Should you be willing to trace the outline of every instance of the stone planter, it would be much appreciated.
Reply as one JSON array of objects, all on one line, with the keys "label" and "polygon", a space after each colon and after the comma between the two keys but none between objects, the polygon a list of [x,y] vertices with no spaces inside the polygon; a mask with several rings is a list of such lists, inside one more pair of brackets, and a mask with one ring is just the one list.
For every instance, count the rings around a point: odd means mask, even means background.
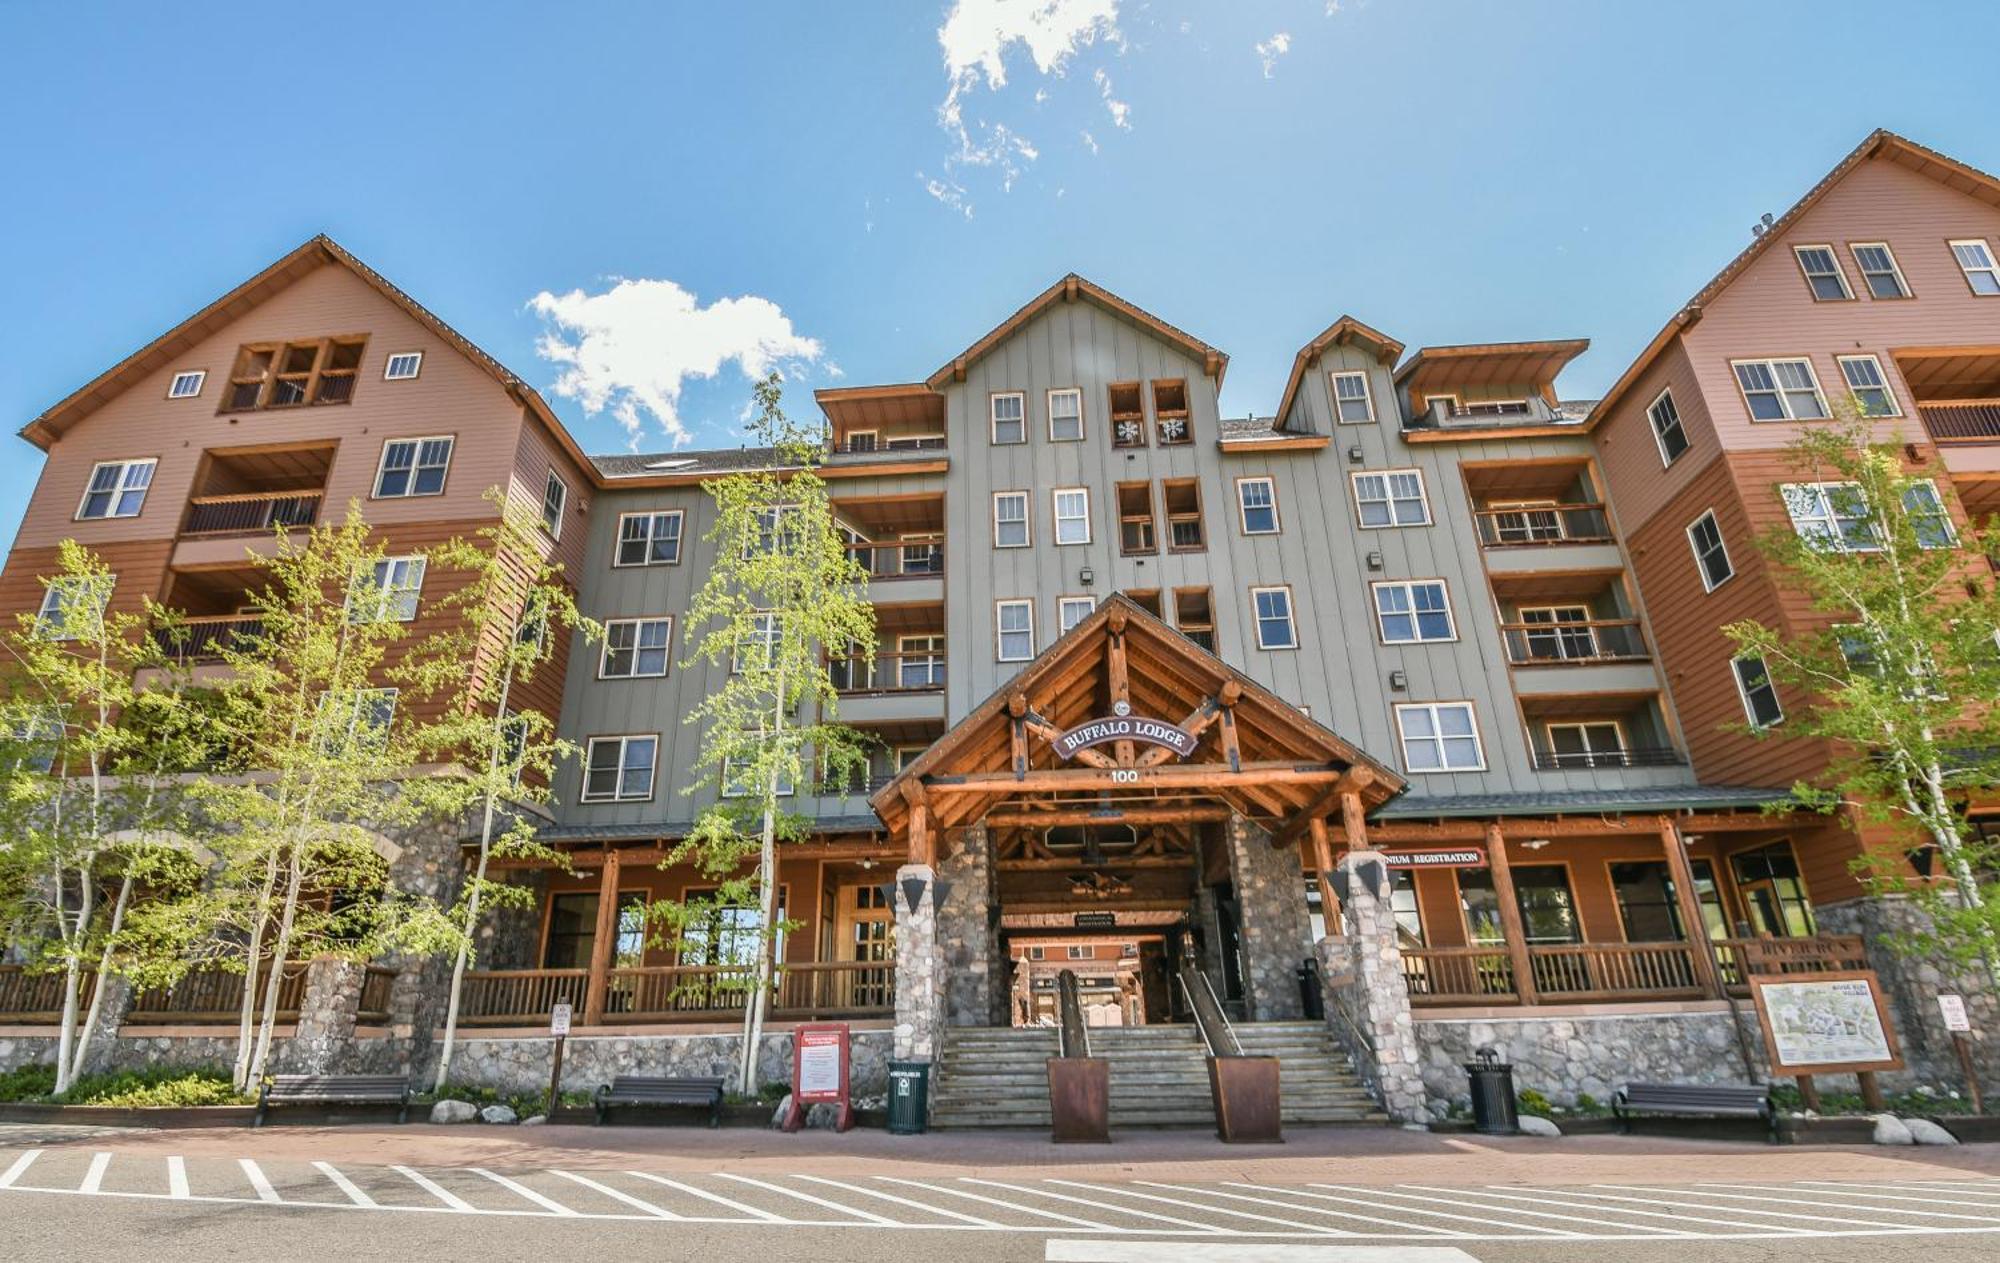
[{"label": "stone planter", "polygon": [[1931,1121],[1942,1127],[1962,1143],[1987,1143],[2000,1141],[2000,1116],[1992,1115],[1929,1115]]},{"label": "stone planter", "polygon": [[10,1102],[0,1104],[0,1122],[55,1123],[104,1126],[166,1128],[248,1127],[257,1109],[253,1104],[197,1107],[126,1107]]}]

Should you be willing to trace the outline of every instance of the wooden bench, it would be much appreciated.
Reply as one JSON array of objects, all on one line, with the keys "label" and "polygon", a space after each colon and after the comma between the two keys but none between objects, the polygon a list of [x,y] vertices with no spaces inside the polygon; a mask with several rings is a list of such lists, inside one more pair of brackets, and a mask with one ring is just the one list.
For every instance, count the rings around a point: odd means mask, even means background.
[{"label": "wooden bench", "polygon": [[302,1104],[315,1105],[348,1104],[394,1105],[398,1107],[397,1123],[406,1122],[411,1092],[407,1077],[394,1075],[275,1075],[265,1082],[260,1091],[253,1127],[262,1125],[270,1106]]},{"label": "wooden bench", "polygon": [[708,1108],[710,1128],[719,1127],[724,1080],[716,1077],[655,1077],[618,1075],[609,1085],[600,1085],[595,1094],[596,1122],[600,1125],[608,1121],[610,1108],[633,1106],[646,1107],[691,1106]]},{"label": "wooden bench", "polygon": [[1708,1085],[1632,1083],[1619,1089],[1613,1094],[1612,1109],[1624,1132],[1629,1134],[1635,1116],[1760,1118],[1765,1121],[1771,1140],[1776,1141],[1777,1116],[1767,1087],[1740,1085]]}]

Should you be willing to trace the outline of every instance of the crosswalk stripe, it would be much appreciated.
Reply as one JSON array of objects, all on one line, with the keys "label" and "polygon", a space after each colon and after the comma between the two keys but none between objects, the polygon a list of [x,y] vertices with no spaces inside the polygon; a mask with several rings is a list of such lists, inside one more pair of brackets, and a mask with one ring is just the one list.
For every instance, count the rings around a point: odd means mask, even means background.
[{"label": "crosswalk stripe", "polygon": [[1002,1182],[969,1177],[960,1177],[967,1183],[1005,1189],[1012,1192],[1090,1206],[1128,1216],[1165,1222],[1211,1234],[1221,1234],[1227,1231],[1217,1226],[1118,1205],[1050,1191],[1046,1189],[1027,1188]]},{"label": "crosswalk stripe", "polygon": [[578,1212],[536,1191],[517,1181],[484,1168],[472,1167],[467,1169],[503,1187],[559,1216],[571,1217],[576,1216]]},{"label": "crosswalk stripe", "polygon": [[[2000,1218],[1992,1215],[1970,1215],[1931,1210],[1913,1211],[1901,1211],[1891,1207],[1857,1206],[1831,1203],[1841,1208],[1852,1210],[1865,1210],[1885,1214],[1911,1214],[1934,1218],[1948,1218],[2000,1225]],[[1865,1188],[1853,1187],[1842,1190],[1844,1196],[1928,1205],[1937,1204],[1942,1198],[1916,1198],[1891,1194],[1881,1194]],[[1804,1193],[1821,1194],[1821,1189],[1808,1190],[1757,1185],[1732,1185],[1728,1187],[1759,1189],[1772,1192],[1785,1191],[1796,1195]],[[1819,1201],[1803,1201],[1796,1204],[1811,1206],[1830,1205]],[[1946,1201],[1947,1206],[1962,1204]]]},{"label": "crosswalk stripe", "polygon": [[82,1182],[77,1191],[84,1194],[98,1193],[112,1157],[111,1152],[99,1151],[94,1154]]},{"label": "crosswalk stripe", "polygon": [[[1816,1224],[1841,1224],[1853,1227],[1880,1229],[1899,1226],[1878,1220],[1853,1219],[1821,1213],[1808,1214],[1789,1211],[1764,1210],[1750,1207],[1716,1206],[1717,1210],[1727,1210],[1737,1214],[1774,1218],[1807,1220]],[[1748,1196],[1720,1192],[1715,1194],[1732,1200],[1747,1200],[1799,1207],[1826,1206],[1830,1209],[1846,1208],[1833,1204],[1805,1201],[1794,1198],[1783,1198]],[[1632,1186],[1642,1191],[1666,1194],[1687,1194],[1688,1190]]]},{"label": "crosswalk stripe", "polygon": [[[1133,1181],[1143,1186],[1176,1192],[1274,1206],[1290,1210],[1302,1210],[1306,1213],[1325,1214],[1329,1212],[1287,1204],[1270,1199],[1151,1181]],[[1213,1206],[1197,1201],[1185,1201],[1178,1203],[1189,1209],[1210,1211],[1260,1219],[1285,1226],[1300,1226],[1294,1221],[1236,1211],[1230,1208]],[[1347,1236],[1358,1235],[1346,1229],[1321,1224],[1312,1229],[1325,1234]]]},{"label": "crosswalk stripe", "polygon": [[190,1196],[190,1190],[184,1157],[179,1156],[169,1156],[166,1160],[170,1199],[185,1200]]},{"label": "crosswalk stripe", "polygon": [[[1311,1199],[1366,1206],[1379,1210],[1394,1210],[1424,1217],[1474,1223],[1490,1229],[1497,1226],[1516,1228],[1522,1233],[1543,1237],[1551,1235],[1578,1235],[1540,1225],[1517,1225],[1471,1216],[1411,1207],[1384,1206],[1377,1200],[1360,1197],[1344,1197],[1322,1192],[1249,1184],[1240,1186],[1276,1192],[1282,1192]],[[1378,1219],[1368,1216],[1352,1215],[1352,1217],[1412,1229],[1429,1227],[1391,1219]],[[1312,1187],[1321,1189],[1342,1187],[1320,1184]]]},{"label": "crosswalk stripe", "polygon": [[16,1181],[43,1152],[39,1149],[30,1149],[21,1153],[0,1177],[0,1188],[12,1187]]},{"label": "crosswalk stripe", "polygon": [[1044,1245],[1044,1259],[1049,1263],[1476,1263],[1472,1256],[1454,1246],[1391,1246],[1301,1245],[1262,1243],[1238,1245],[1150,1240],[1052,1239]]},{"label": "crosswalk stripe", "polygon": [[377,1204],[372,1197],[331,1164],[323,1161],[314,1161],[313,1166],[324,1174],[355,1205],[365,1207],[373,1207]]},{"label": "crosswalk stripe", "polygon": [[717,1173],[718,1178],[733,1180],[808,1202],[836,1212],[852,1216],[858,1219],[882,1225],[903,1226],[899,1221],[870,1212],[847,1206],[818,1196],[747,1176],[730,1173]]},{"label": "crosswalk stripe", "polygon": [[610,1198],[619,1201],[662,1219],[679,1219],[684,1218],[671,1211],[595,1180],[565,1170],[551,1169],[549,1174],[570,1180]]},{"label": "crosswalk stripe", "polygon": [[[1955,1195],[1988,1198],[2000,1198],[2000,1182],[1990,1182],[1986,1188],[1969,1187],[1949,1181],[1912,1181],[1897,1180],[1884,1183],[1881,1187],[1902,1190],[1925,1192],[1943,1192]],[[1806,1185],[1824,1185],[1838,1188],[1845,1186],[1833,1181],[1799,1181]]]},{"label": "crosswalk stripe", "polygon": [[[1467,1210],[1488,1210],[1496,1213],[1521,1214],[1511,1208],[1476,1206],[1455,1198],[1442,1198],[1384,1188],[1374,1188],[1315,1183],[1311,1187],[1331,1189],[1361,1195],[1380,1197],[1384,1196],[1428,1203],[1457,1206]],[[1563,1228],[1496,1218],[1454,1215],[1448,1217],[1465,1218],[1495,1226],[1528,1231],[1546,1236],[1569,1237],[1590,1235]],[[1421,1211],[1428,1215],[1439,1215],[1439,1212]],[[1396,1207],[1381,1207],[1385,1209],[1400,1209]]]},{"label": "crosswalk stripe", "polygon": [[951,1187],[898,1177],[878,1176],[880,1180],[924,1189],[931,1192],[957,1197],[1096,1230],[1115,1231],[1110,1225],[1031,1206],[1019,1204]]},{"label": "crosswalk stripe", "polygon": [[[1671,1236],[1683,1235],[1669,1228],[1573,1214],[1501,1206],[1495,1208],[1509,1213],[1534,1216],[1637,1232]],[[1472,1196],[1507,1202],[1523,1202],[1532,1205],[1564,1205],[1548,1197],[1474,1190],[1439,1188],[1434,1186],[1402,1185],[1431,1193],[1452,1193],[1461,1198]],[[1469,1204],[1477,1207],[1482,1204],[1476,1201]]]},{"label": "crosswalk stripe", "polygon": [[[1554,1202],[1587,1210],[1597,1201],[1616,1203],[1604,1207],[1605,1211],[1698,1223],[1740,1230],[1746,1225],[1739,1219],[1722,1219],[1684,1213],[1687,1208],[1718,1209],[1705,1203],[1641,1197],[1612,1193],[1593,1193],[1574,1189],[1562,1188],[1551,1191],[1561,1200]],[[1772,1230],[1795,1234],[1809,1231],[1775,1224]],[[1635,1209],[1634,1206],[1666,1206],[1679,1208],[1671,1211]],[[1487,1186],[1497,1190],[1513,1186]]]},{"label": "crosswalk stripe", "polygon": [[1353,1234],[1322,1224],[1311,1224],[1227,1208],[1201,1205],[1155,1195],[1129,1191],[1121,1186],[1104,1186],[1051,1178],[1047,1183],[1083,1189],[1088,1191],[1168,1204],[1188,1210],[1196,1210],[1274,1224],[1320,1235],[1337,1235],[1344,1236]]},{"label": "crosswalk stripe", "polygon": [[476,1209],[472,1205],[421,1173],[407,1166],[392,1164],[391,1169],[398,1172],[441,1201],[451,1210],[470,1213]]},{"label": "crosswalk stripe", "polygon": [[248,1158],[240,1158],[239,1163],[243,1172],[260,1199],[266,1202],[279,1202],[281,1198],[256,1162]]},{"label": "crosswalk stripe", "polygon": [[639,1171],[627,1171],[629,1175],[663,1185],[692,1196],[724,1206],[766,1222],[787,1222],[783,1216],[666,1177]]},{"label": "crosswalk stripe", "polygon": [[[1201,1190],[1209,1196],[1230,1197],[1312,1213],[1382,1225],[1404,1230],[1430,1233],[1445,1237],[1462,1237],[1471,1235],[1458,1230],[1368,1215],[1325,1207],[1302,1205],[1292,1201],[1224,1193],[1217,1190]],[[1231,1181],[1232,1187],[1282,1194],[1296,1194],[1303,1197],[1315,1196],[1300,1190]]]},{"label": "crosswalk stripe", "polygon": [[984,1227],[998,1228],[1003,1226],[991,1220],[950,1210],[896,1195],[823,1177],[800,1174],[797,1178],[892,1202],[924,1212]]}]

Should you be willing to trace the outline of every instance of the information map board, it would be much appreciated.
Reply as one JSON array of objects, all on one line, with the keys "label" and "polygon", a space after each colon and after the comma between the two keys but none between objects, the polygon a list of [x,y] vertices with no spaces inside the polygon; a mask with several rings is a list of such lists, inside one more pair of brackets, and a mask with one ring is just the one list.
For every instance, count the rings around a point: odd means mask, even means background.
[{"label": "information map board", "polygon": [[1877,976],[1870,970],[1750,976],[1749,981],[1774,1075],[1804,1075],[1901,1070],[1903,1064]]},{"label": "information map board", "polygon": [[844,1132],[853,1126],[853,1118],[849,1087],[850,1059],[849,1027],[846,1023],[800,1024],[794,1031],[794,1059],[790,1105],[782,1129],[791,1133],[800,1130],[812,1105],[822,1103],[836,1104],[838,1111],[837,1130]]}]

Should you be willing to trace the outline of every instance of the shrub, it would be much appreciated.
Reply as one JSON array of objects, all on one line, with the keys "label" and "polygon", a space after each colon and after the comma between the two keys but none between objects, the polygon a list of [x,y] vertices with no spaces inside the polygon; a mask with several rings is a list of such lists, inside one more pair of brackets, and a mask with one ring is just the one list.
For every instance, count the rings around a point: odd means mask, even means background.
[{"label": "shrub", "polygon": [[250,1099],[234,1092],[228,1072],[210,1068],[187,1069],[162,1067],[82,1076],[61,1096],[55,1094],[55,1068],[48,1066],[25,1066],[0,1075],[0,1101],[127,1107],[163,1106],[184,1107],[241,1103]]},{"label": "shrub", "polygon": [[53,1094],[56,1074],[55,1067],[47,1065],[26,1065],[0,1074],[0,1101],[17,1102],[42,1100]]},{"label": "shrub", "polygon": [[1553,1109],[1552,1103],[1547,1097],[1536,1089],[1529,1088],[1520,1090],[1517,1094],[1517,1104],[1522,1113],[1545,1116]]}]

